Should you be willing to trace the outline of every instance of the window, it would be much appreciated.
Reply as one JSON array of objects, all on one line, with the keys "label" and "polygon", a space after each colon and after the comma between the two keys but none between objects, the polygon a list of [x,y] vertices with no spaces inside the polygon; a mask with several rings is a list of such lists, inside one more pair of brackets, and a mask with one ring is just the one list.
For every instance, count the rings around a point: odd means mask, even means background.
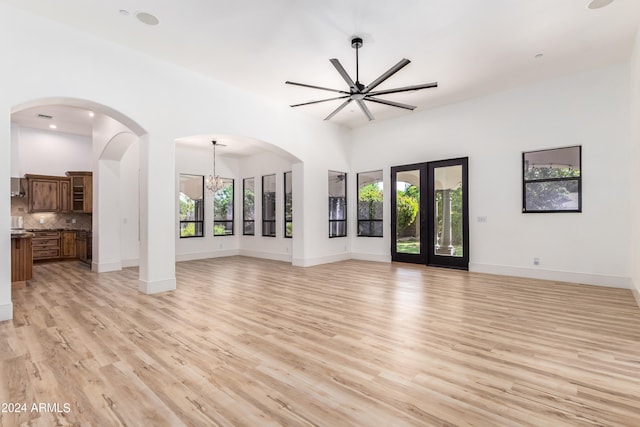
[{"label": "window", "polygon": [[328,171],[328,178],[329,200],[329,237],[342,237],[347,236],[346,187],[346,173],[333,171]]},{"label": "window", "polygon": [[358,201],[358,236],[371,237],[383,237],[383,174],[381,170],[378,171],[357,173]]},{"label": "window", "polygon": [[262,236],[275,237],[276,235],[276,174],[272,175],[267,175],[262,177]]},{"label": "window", "polygon": [[292,206],[292,172],[285,172],[284,175],[284,238],[293,238],[293,226],[292,215],[293,211]]},{"label": "window", "polygon": [[243,235],[255,235],[255,178],[245,178],[243,181]]},{"label": "window", "polygon": [[527,152],[523,153],[523,212],[581,212],[581,146]]},{"label": "window", "polygon": [[222,187],[214,193],[214,236],[234,235],[234,180],[232,179],[222,178]]},{"label": "window", "polygon": [[204,206],[203,202],[204,190],[204,177],[197,175],[180,174],[179,195],[179,204],[180,238],[195,237],[204,237]]}]

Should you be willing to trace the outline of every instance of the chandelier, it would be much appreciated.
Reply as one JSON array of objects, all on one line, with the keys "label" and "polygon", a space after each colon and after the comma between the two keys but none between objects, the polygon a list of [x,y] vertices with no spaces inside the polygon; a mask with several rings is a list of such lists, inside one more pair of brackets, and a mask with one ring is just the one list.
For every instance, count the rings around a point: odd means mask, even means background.
[{"label": "chandelier", "polygon": [[206,188],[209,193],[213,194],[217,192],[218,190],[222,189],[223,185],[222,180],[220,176],[216,174],[216,147],[217,143],[214,139],[212,142],[213,148],[213,175],[209,175],[206,180]]}]

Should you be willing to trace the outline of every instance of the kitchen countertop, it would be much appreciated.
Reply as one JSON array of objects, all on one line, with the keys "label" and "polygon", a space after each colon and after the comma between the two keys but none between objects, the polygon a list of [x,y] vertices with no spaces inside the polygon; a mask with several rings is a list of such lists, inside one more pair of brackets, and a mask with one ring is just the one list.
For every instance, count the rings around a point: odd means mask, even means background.
[{"label": "kitchen countertop", "polygon": [[40,229],[26,229],[26,232],[33,232],[31,233],[40,232],[46,232],[65,231],[88,232],[92,231],[89,229],[69,228],[42,228]]},{"label": "kitchen countertop", "polygon": [[28,232],[29,231],[20,232],[16,232],[12,231],[11,234],[11,238],[14,239],[19,239],[30,238],[34,237],[34,233]]}]

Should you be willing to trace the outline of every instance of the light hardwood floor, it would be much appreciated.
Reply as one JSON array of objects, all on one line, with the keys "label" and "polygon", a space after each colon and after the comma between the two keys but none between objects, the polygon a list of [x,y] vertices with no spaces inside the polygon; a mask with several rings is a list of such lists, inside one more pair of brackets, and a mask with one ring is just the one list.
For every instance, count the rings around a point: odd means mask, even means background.
[{"label": "light hardwood floor", "polygon": [[[464,426],[569,425],[640,426],[640,312],[630,291],[487,275],[404,264],[350,261],[302,269],[284,263],[238,257],[177,263],[178,291],[148,297],[137,292],[137,269],[98,275],[75,263],[37,265],[28,288],[14,290],[14,321],[0,323],[0,402],[26,404],[26,413],[0,413],[1,426],[29,425],[232,426],[292,425],[347,426],[459,425]],[[33,412],[33,404],[48,403],[48,407]]]}]

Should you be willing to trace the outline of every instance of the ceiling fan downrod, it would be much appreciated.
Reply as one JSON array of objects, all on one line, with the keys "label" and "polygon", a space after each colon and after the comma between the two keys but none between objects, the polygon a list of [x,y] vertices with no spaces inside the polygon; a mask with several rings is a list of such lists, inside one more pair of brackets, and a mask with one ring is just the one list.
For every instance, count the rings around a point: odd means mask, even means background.
[{"label": "ceiling fan downrod", "polygon": [[363,46],[363,42],[362,38],[356,37],[355,37],[351,40],[351,44],[352,48],[356,49],[356,80],[355,84],[357,88],[361,91],[364,89],[364,85],[362,85],[359,81],[359,48]]}]

